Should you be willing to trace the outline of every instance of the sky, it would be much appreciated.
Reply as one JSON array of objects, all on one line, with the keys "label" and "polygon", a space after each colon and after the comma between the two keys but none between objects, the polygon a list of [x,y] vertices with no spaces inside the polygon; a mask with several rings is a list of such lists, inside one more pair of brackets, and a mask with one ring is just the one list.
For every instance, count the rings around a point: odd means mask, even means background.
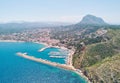
[{"label": "sky", "polygon": [[75,23],[81,21],[82,17],[88,14],[95,15],[95,16],[103,18],[107,23],[116,24],[120,24],[120,0],[0,0],[0,22],[17,22],[21,21],[38,22],[66,22]]}]

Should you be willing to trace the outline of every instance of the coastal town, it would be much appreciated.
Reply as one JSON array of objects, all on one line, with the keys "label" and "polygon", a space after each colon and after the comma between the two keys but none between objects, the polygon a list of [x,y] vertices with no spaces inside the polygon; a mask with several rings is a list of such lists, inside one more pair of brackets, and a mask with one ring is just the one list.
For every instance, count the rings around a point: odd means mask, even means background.
[{"label": "coastal town", "polygon": [[1,41],[6,42],[32,42],[40,44],[44,44],[45,46],[44,48],[37,50],[40,52],[44,51],[45,49],[54,47],[55,48],[59,48],[65,50],[67,50],[69,52],[67,57],[65,56],[66,57],[60,56],[49,56],[52,58],[66,58],[66,64],[72,66],[72,55],[73,55],[75,51],[74,47],[71,48],[73,49],[68,49],[66,44],[61,43],[59,39],[57,39],[51,38],[51,29],[47,28],[43,29],[45,28],[40,29],[42,28],[37,28],[39,29],[34,29],[30,30],[32,29],[21,31],[23,32],[8,34],[0,34],[0,41],[3,42]]},{"label": "coastal town", "polygon": [[[59,39],[56,39],[51,37],[52,35],[52,30],[48,28],[43,29],[45,28],[40,29],[42,28],[36,28],[38,29],[33,29],[23,30],[22,32],[7,34],[0,34],[0,40],[2,40],[6,41],[4,40],[8,41],[6,40],[15,41],[13,40],[20,41],[29,42],[42,43],[46,45],[59,47],[64,48],[64,47],[67,48],[67,45],[62,43],[61,43]],[[72,46],[70,49],[74,49]]]},{"label": "coastal town", "polygon": [[60,40],[50,39],[50,30],[48,29],[35,29],[33,30],[27,30],[17,33],[8,34],[6,35],[7,34],[3,35],[4,34],[0,35],[0,40],[15,40],[20,41],[33,42],[44,42],[48,44],[52,44],[53,45],[58,43],[59,41]]}]

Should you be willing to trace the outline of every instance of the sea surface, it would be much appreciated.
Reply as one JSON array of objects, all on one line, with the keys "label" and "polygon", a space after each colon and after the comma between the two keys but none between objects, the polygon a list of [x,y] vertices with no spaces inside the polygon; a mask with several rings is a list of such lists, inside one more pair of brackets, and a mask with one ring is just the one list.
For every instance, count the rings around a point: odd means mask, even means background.
[{"label": "sea surface", "polygon": [[38,50],[46,46],[39,44],[27,42],[13,42],[0,42],[0,83],[88,83],[85,80],[85,79],[73,72],[59,68],[54,67],[40,63],[25,59],[16,55],[17,52],[26,52],[29,54],[27,55],[33,56],[39,58],[41,58],[55,62],[62,63],[60,64],[65,64],[65,59],[54,58],[50,58],[49,56],[50,52],[57,52],[61,53],[61,57],[62,56],[64,52],[64,56],[66,55],[67,57],[67,52],[57,48],[49,48],[41,52],[38,52]]}]

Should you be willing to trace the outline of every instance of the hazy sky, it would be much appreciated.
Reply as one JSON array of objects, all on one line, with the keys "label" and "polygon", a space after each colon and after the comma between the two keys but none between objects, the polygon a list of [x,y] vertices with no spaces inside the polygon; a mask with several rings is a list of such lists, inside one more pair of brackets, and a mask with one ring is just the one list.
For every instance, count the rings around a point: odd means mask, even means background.
[{"label": "hazy sky", "polygon": [[87,14],[91,14],[96,16],[101,17],[107,22],[109,23],[120,24],[120,0],[0,0],[0,22],[20,21],[52,21],[69,22],[79,22],[82,18],[84,16]]}]

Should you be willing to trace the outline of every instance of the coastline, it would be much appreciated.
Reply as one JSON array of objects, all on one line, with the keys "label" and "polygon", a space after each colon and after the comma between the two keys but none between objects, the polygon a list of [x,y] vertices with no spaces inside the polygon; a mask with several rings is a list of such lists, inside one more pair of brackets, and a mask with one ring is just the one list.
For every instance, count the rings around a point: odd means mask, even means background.
[{"label": "coastline", "polygon": [[[44,46],[48,46],[48,44],[47,43],[43,43],[43,42],[33,42],[33,43],[36,43],[36,44],[43,44]],[[31,41],[32,42],[32,41]]]},{"label": "coastline", "polygon": [[22,41],[12,40],[0,40],[0,42],[24,42],[26,41]]},{"label": "coastline", "polygon": [[[41,44],[45,45],[45,47],[37,51],[39,51],[40,52],[45,50],[45,49],[53,47],[53,48],[57,48],[61,49],[66,50],[69,52],[67,57],[66,60],[66,65],[70,66],[71,67],[75,69],[73,70],[72,71],[74,72],[80,76],[81,76],[89,83],[91,83],[89,80],[83,73],[80,69],[77,69],[73,66],[72,61],[74,52],[75,54],[75,49],[71,49],[71,50],[67,48],[62,46],[63,47],[59,46],[53,46],[46,43],[40,42],[32,42],[34,43]],[[69,70],[69,69],[68,68],[68,70]]]},{"label": "coastline", "polygon": [[[72,68],[74,68],[74,69],[75,70],[71,70],[76,73],[84,78],[85,78],[85,80],[89,83],[90,83],[89,79],[84,75],[80,69],[76,69],[76,67],[75,69],[72,63],[72,57],[75,51],[75,49],[73,49],[71,50],[65,47],[55,46],[50,45],[46,43],[40,42],[31,42],[34,43],[41,44],[45,45],[45,48],[51,48],[51,47],[55,48],[59,48],[64,50],[68,50],[69,53],[66,59],[67,63],[66,61],[66,65]],[[26,41],[22,41],[12,40],[0,40],[0,42],[24,42]],[[54,62],[53,61],[53,63],[54,63]],[[69,70],[69,69],[68,68],[68,70]]]},{"label": "coastline", "polygon": [[87,77],[83,74],[81,70],[77,69],[70,65],[57,63],[56,62],[52,62],[44,59],[33,57],[35,56],[30,56],[26,54],[28,53],[24,53],[18,52],[16,54],[19,56],[24,58],[30,60],[37,62],[38,62],[49,65],[56,67],[58,67],[64,69],[69,70],[74,72],[85,79],[88,83],[90,83],[90,82]]},{"label": "coastline", "polygon": [[67,48],[62,46],[63,47],[59,46],[53,46],[46,43],[40,42],[41,43],[37,42],[35,42],[33,43],[41,44],[45,45],[45,48],[57,48],[65,50],[70,50],[68,49]]},{"label": "coastline", "polygon": [[63,50],[67,50],[68,52],[68,54],[66,58],[66,64],[72,66],[73,66],[72,63],[72,57],[75,51],[75,49],[70,50],[70,49],[67,48],[62,46],[63,47],[57,46],[53,46],[46,43],[42,43],[36,42],[34,43],[40,44],[44,44],[46,46],[42,48],[37,51],[41,52],[48,48],[53,48],[51,47],[56,48],[58,48]]},{"label": "coastline", "polygon": [[57,67],[65,69],[74,71],[75,70],[74,67],[70,66],[71,65],[62,64],[54,62],[51,62],[51,61],[40,58],[35,58],[37,57],[27,55],[27,53],[25,53],[17,52],[16,54],[21,57],[34,61],[46,64]]}]

